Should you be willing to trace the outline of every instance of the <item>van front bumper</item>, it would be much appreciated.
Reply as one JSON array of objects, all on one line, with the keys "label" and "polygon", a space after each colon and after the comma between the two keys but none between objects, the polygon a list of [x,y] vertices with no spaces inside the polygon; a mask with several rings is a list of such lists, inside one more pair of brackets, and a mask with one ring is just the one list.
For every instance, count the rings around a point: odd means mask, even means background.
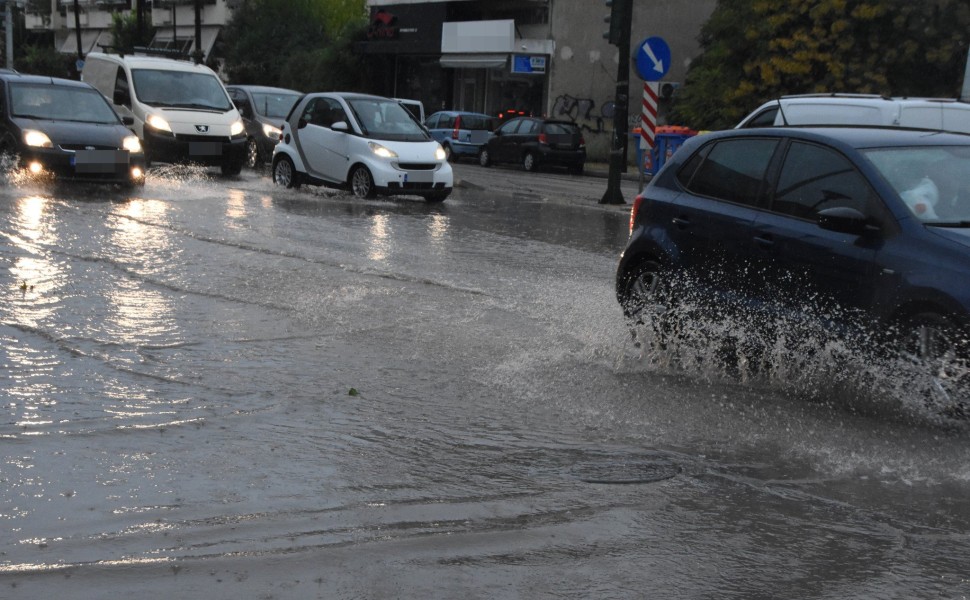
[{"label": "van front bumper", "polygon": [[192,163],[207,166],[221,166],[225,164],[242,164],[246,155],[246,134],[234,137],[176,134],[151,130],[146,126],[144,143],[149,160],[153,162],[176,163]]}]

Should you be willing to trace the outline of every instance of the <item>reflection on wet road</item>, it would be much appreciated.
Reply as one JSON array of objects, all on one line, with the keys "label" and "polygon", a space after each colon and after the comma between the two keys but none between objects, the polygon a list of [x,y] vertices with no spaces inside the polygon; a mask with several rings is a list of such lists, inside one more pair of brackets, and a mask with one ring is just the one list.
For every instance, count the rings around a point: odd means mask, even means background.
[{"label": "reflection on wet road", "polygon": [[226,182],[189,170],[154,175],[138,197],[8,184],[0,189],[0,321],[2,352],[0,440],[0,597],[79,597],[454,598],[939,597],[970,596],[970,436],[964,424],[900,419],[891,397],[884,412],[775,385],[740,382],[709,373],[666,368],[638,356],[613,297],[613,271],[626,234],[627,212],[595,204],[602,189],[594,179],[549,174],[556,194],[489,192],[486,176],[511,180],[532,174],[457,168],[470,183],[440,206],[409,199],[359,201],[329,190],[280,191],[256,173]]}]

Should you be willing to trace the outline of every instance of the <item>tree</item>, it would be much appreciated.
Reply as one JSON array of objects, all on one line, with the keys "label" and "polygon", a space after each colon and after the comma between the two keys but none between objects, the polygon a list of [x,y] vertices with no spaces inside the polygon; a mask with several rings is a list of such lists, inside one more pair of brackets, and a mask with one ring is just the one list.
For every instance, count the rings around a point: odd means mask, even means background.
[{"label": "tree", "polygon": [[112,19],[111,25],[109,29],[112,36],[112,44],[114,48],[126,52],[132,52],[134,47],[140,43],[137,19],[136,13],[128,13],[116,12],[111,15]]},{"label": "tree", "polygon": [[964,62],[970,42],[970,4],[963,0],[790,0],[784,4],[771,0],[721,0],[702,30],[700,41],[703,53],[690,67],[685,84],[672,108],[672,118],[700,129],[728,128],[765,100],[787,94],[822,92],[846,92],[894,95],[955,97],[959,94]]},{"label": "tree", "polygon": [[242,84],[276,85],[298,89],[331,89],[332,82],[343,83],[344,89],[349,89],[347,79],[360,82],[363,72],[349,46],[351,38],[367,24],[364,0],[248,0],[236,9],[223,34],[225,41],[225,69],[231,81]]}]

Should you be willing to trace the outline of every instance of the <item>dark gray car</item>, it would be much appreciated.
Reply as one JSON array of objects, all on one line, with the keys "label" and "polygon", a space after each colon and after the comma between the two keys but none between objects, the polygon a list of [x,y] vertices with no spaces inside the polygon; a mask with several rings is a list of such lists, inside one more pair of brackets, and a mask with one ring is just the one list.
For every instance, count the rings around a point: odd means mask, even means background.
[{"label": "dark gray car", "polygon": [[247,166],[254,168],[270,160],[275,146],[279,142],[280,126],[292,107],[303,94],[300,92],[283,88],[248,85],[232,85],[226,87],[232,100],[242,116],[248,136],[246,162]]}]

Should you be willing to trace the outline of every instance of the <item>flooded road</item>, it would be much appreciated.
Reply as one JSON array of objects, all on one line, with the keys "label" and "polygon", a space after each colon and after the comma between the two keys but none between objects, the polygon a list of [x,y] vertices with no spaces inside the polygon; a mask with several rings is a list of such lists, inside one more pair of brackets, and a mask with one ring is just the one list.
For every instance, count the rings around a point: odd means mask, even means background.
[{"label": "flooded road", "polygon": [[895,394],[858,400],[859,386],[806,389],[780,381],[749,382],[645,358],[633,345],[613,293],[613,272],[627,233],[628,211],[597,204],[604,180],[457,165],[464,184],[441,206],[410,199],[357,201],[342,193],[318,189],[280,190],[256,173],[228,181],[178,169],[156,172],[138,195],[8,183],[0,188],[0,407],[0,598],[642,598],[968,598],[970,588],[970,427],[921,417],[902,380]]}]

